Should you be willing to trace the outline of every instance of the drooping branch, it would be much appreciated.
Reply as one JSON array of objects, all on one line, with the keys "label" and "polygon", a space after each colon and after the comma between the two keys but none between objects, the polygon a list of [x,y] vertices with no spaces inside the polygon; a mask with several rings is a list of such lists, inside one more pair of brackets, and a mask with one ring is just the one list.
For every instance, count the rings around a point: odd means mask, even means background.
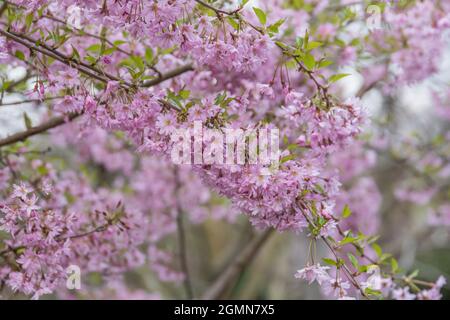
[{"label": "drooping branch", "polygon": [[[345,262],[337,268],[342,268],[347,278],[352,284],[361,294],[366,299],[370,300],[370,297],[366,294],[361,285],[352,272],[348,267]],[[320,236],[320,238],[330,250],[336,259],[336,261],[342,260],[337,253],[338,249],[324,236]],[[304,204],[299,202],[299,208],[303,216],[310,226],[317,228],[317,226],[311,220],[305,212],[303,207],[308,207]]]},{"label": "drooping branch", "polygon": [[[133,87],[134,85],[124,80],[109,74],[95,67],[68,56],[56,50],[25,35],[3,30],[0,29],[0,34],[14,41],[23,45],[31,50],[34,50],[57,60],[76,69],[87,76],[95,79],[104,83],[111,81],[117,81],[127,87]],[[149,87],[154,86],[164,81],[182,74],[189,71],[195,70],[191,64],[188,64],[175,69],[152,80],[150,80],[138,86],[146,88]]]},{"label": "drooping branch", "polygon": [[92,67],[88,68],[84,67],[78,62],[75,59],[65,56],[54,49],[51,50],[47,49],[41,45],[37,45],[31,42],[31,40],[27,40],[23,38],[23,35],[16,34],[0,29],[0,34],[26,47],[31,50],[39,52],[54,59],[59,61],[76,69],[80,72],[90,77],[102,82],[106,83],[110,80],[115,80],[115,76],[109,79],[106,77],[99,75]]},{"label": "drooping branch", "polygon": [[[1,140],[0,141],[0,148],[17,142],[23,141],[29,137],[42,133],[50,129],[57,127],[73,120],[83,113],[73,113],[68,115],[56,117],[40,125],[26,130],[12,135]],[[160,77],[156,79],[152,80],[152,83],[147,85],[149,87],[157,85],[165,81],[180,75],[186,72],[193,70],[192,65],[187,65],[175,69],[164,74]],[[174,106],[165,102],[164,103],[165,106],[169,105],[177,110]]]},{"label": "drooping branch", "polygon": [[180,265],[182,270],[184,274],[184,278],[183,283],[186,293],[186,297],[193,300],[194,296],[192,285],[188,264],[187,257],[187,251],[185,230],[183,218],[183,211],[179,202],[180,196],[179,194],[180,190],[181,184],[179,180],[179,174],[178,167],[175,166],[174,171],[175,185],[175,194],[177,205],[176,204],[177,215],[176,219],[177,227],[178,249],[179,253]]},{"label": "drooping branch", "polygon": [[227,267],[223,273],[217,278],[210,288],[206,291],[202,297],[205,300],[211,300],[223,298],[227,291],[233,284],[240,274],[244,271],[259,252],[260,250],[274,232],[274,229],[268,229],[250,241],[236,257]]}]

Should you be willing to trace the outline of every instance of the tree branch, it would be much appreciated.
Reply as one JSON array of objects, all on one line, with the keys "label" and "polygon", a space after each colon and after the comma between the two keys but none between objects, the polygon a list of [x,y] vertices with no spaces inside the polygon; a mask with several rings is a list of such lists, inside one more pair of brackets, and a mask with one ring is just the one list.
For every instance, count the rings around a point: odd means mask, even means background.
[{"label": "tree branch", "polygon": [[186,293],[186,297],[190,300],[194,298],[193,290],[190,276],[187,258],[187,252],[185,231],[183,221],[183,214],[182,209],[179,202],[179,195],[180,185],[178,167],[175,166],[174,170],[175,184],[176,184],[175,191],[175,196],[177,200],[176,208],[177,210],[177,215],[176,219],[177,227],[178,249],[179,250],[180,266],[184,274],[183,284],[185,288]]},{"label": "tree branch", "polygon": [[152,80],[143,83],[140,87],[141,87],[145,88],[154,86],[169,79],[176,77],[186,72],[193,71],[194,69],[192,65],[191,64],[187,64],[187,65],[182,66],[172,70]]},{"label": "tree branch", "polygon": [[31,128],[25,131],[14,134],[7,137],[1,140],[0,141],[0,148],[14,143],[26,140],[29,137],[34,135],[39,134],[48,130],[59,126],[63,124],[71,121],[81,115],[80,113],[73,113],[63,116],[56,117],[40,125]]},{"label": "tree branch", "polygon": [[204,294],[202,297],[203,300],[210,300],[221,299],[237,278],[245,269],[257,254],[273,233],[274,229],[268,229],[250,241],[247,245],[230,264],[225,270],[216,280],[208,290]]},{"label": "tree branch", "polygon": [[18,105],[26,103],[41,103],[45,101],[60,99],[62,99],[65,97],[63,96],[52,96],[54,97],[50,97],[42,99],[29,99],[18,101],[4,103],[0,103],[0,107],[5,107],[9,106]]},{"label": "tree branch", "polygon": [[65,57],[56,50],[49,50],[44,47],[39,46],[31,43],[27,40],[26,40],[21,37],[23,35],[17,35],[0,29],[0,34],[28,48],[28,49],[36,51],[41,53],[61,62],[74,68],[86,75],[99,81],[106,83],[110,80],[109,79],[101,76],[94,72],[81,66],[77,61],[69,57]]},{"label": "tree branch", "polygon": [[[73,120],[83,113],[73,113],[71,114],[54,118],[38,126],[29,129],[25,131],[14,134],[1,140],[0,141],[0,148],[26,139],[31,136],[42,133],[48,130],[56,127]],[[156,85],[193,69],[191,65],[187,65],[173,70],[167,73],[156,79],[152,80],[150,84],[147,85],[148,87]],[[177,111],[179,111],[176,107],[169,104],[162,100],[158,101],[166,107],[170,106]]]}]

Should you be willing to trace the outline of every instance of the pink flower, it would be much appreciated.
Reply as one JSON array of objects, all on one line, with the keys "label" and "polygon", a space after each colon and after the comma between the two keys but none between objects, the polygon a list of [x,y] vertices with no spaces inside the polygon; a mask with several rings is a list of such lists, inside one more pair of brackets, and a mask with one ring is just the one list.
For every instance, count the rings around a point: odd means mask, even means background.
[{"label": "pink flower", "polygon": [[323,282],[331,280],[330,279],[330,277],[327,271],[329,267],[320,266],[320,264],[318,264],[314,265],[308,266],[296,272],[295,277],[299,279],[303,279],[309,283],[310,284],[312,284],[312,282],[317,281],[320,286]]},{"label": "pink flower", "polygon": [[13,192],[11,195],[12,198],[18,198],[25,199],[27,198],[29,193],[33,192],[33,189],[27,186],[24,182],[21,182],[17,185],[13,185]]},{"label": "pink flower", "polygon": [[399,288],[392,291],[392,295],[394,299],[399,300],[413,300],[417,297],[414,294],[410,293],[409,288],[410,287],[402,287],[404,288]]},{"label": "pink flower", "polygon": [[349,282],[345,281],[343,281],[339,278],[335,279],[336,278],[329,278],[329,281],[324,282],[322,287],[325,294],[337,297],[343,297],[347,296],[347,291],[350,287],[350,286]]},{"label": "pink flower", "polygon": [[158,119],[156,123],[156,127],[158,128],[160,133],[164,135],[168,135],[174,132],[175,127],[177,122],[175,115],[172,113],[166,113],[158,116]]}]

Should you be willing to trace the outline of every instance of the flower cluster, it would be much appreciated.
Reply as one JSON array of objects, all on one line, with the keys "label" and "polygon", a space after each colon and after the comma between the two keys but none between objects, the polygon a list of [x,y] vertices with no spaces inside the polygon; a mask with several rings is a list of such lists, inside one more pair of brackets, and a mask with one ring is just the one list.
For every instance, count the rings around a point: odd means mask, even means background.
[{"label": "flower cluster", "polygon": [[[376,182],[369,174],[376,164],[375,151],[365,148],[377,144],[358,138],[368,121],[360,96],[383,79],[389,83],[406,84],[424,80],[436,72],[441,61],[443,31],[449,27],[448,4],[435,5],[429,0],[403,7],[387,8],[383,16],[390,27],[361,38],[345,28],[356,16],[349,8],[336,16],[326,0],[296,2],[272,0],[260,4],[263,8],[250,8],[246,1],[223,7],[215,2],[188,0],[141,1],[15,0],[5,2],[0,19],[5,26],[0,32],[0,62],[27,72],[21,80],[2,77],[2,97],[17,94],[45,109],[42,125],[36,126],[28,115],[24,115],[26,132],[0,142],[0,172],[0,228],[6,235],[6,240],[0,240],[0,281],[15,291],[36,297],[55,292],[61,297],[72,297],[64,288],[67,266],[74,265],[109,282],[110,286],[98,288],[87,281],[79,296],[122,298],[128,291],[123,273],[147,266],[158,281],[189,284],[186,262],[177,265],[178,255],[171,248],[173,237],[183,244],[183,221],[198,225],[210,217],[234,222],[238,213],[244,213],[256,228],[298,232],[305,230],[312,244],[322,240],[330,251],[324,267],[310,260],[294,277],[319,284],[325,294],[341,299],[380,296],[397,299],[436,299],[445,283],[443,278],[421,290],[411,275],[399,278],[395,259],[382,252],[372,234],[379,231],[382,198]],[[177,166],[169,159],[175,145],[174,134],[183,130],[195,135],[197,123],[217,133],[233,129],[247,132],[262,129],[277,129],[280,151],[272,152],[271,164],[246,162],[237,164],[195,162],[192,166]],[[381,66],[372,64],[360,66],[367,75],[359,95],[345,99],[333,83],[347,76],[337,70],[340,65],[358,64],[367,43],[372,60],[379,57],[389,62]],[[441,195],[440,190],[412,177],[394,190],[396,198],[425,205]],[[442,180],[448,178],[449,167],[443,151],[423,157],[423,153],[412,154],[408,159],[415,162],[415,175],[430,174]],[[30,149],[30,144],[13,144],[48,130],[53,148],[51,155]],[[448,224],[448,206],[443,199],[435,207],[430,219],[433,224]],[[217,146],[218,141],[207,136],[200,144],[200,154]],[[439,113],[447,114],[445,97],[436,96]],[[137,290],[128,295],[145,298],[160,297]],[[381,270],[389,261],[393,271]],[[258,146],[258,155],[270,150]],[[187,156],[198,157],[195,150]],[[245,160],[254,156],[246,152]],[[351,1],[340,1],[344,7]]]}]

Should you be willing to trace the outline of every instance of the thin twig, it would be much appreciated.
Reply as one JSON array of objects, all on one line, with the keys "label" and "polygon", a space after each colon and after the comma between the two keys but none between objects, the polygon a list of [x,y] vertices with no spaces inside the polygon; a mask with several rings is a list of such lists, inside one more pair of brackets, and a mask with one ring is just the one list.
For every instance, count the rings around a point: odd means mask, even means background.
[{"label": "thin twig", "polygon": [[[350,270],[345,263],[341,266],[343,268],[344,272],[347,276],[348,280],[350,280],[355,288],[359,290],[362,296],[367,299],[370,300],[370,298],[364,291],[356,278],[355,278]],[[322,236],[320,236],[320,237],[336,258],[336,260],[340,260],[340,259],[338,255],[337,250],[330,242],[326,237]],[[303,209],[304,204],[300,204],[299,208],[302,214],[308,223],[310,225],[315,228],[316,228],[315,224],[313,223]]]},{"label": "thin twig", "polygon": [[62,99],[65,97],[63,96],[53,96],[55,97],[50,97],[42,99],[30,99],[18,101],[11,102],[5,103],[0,103],[0,107],[12,106],[13,105],[18,105],[26,103],[37,103],[47,101],[49,100]]},{"label": "thin twig", "polygon": [[205,7],[213,11],[217,14],[232,15],[236,14],[237,13],[241,10],[242,10],[242,6],[237,9],[233,11],[227,11],[220,9],[216,8],[213,6],[201,0],[195,0],[196,2]]},{"label": "thin twig", "polygon": [[183,220],[183,211],[179,201],[180,197],[179,193],[181,185],[179,179],[179,174],[178,167],[176,166],[174,167],[175,189],[176,204],[177,214],[176,220],[177,226],[177,230],[178,246],[180,262],[180,266],[184,274],[184,278],[183,283],[185,290],[187,299],[192,300],[194,297],[193,289],[189,270],[187,258],[187,251],[186,238]]}]

